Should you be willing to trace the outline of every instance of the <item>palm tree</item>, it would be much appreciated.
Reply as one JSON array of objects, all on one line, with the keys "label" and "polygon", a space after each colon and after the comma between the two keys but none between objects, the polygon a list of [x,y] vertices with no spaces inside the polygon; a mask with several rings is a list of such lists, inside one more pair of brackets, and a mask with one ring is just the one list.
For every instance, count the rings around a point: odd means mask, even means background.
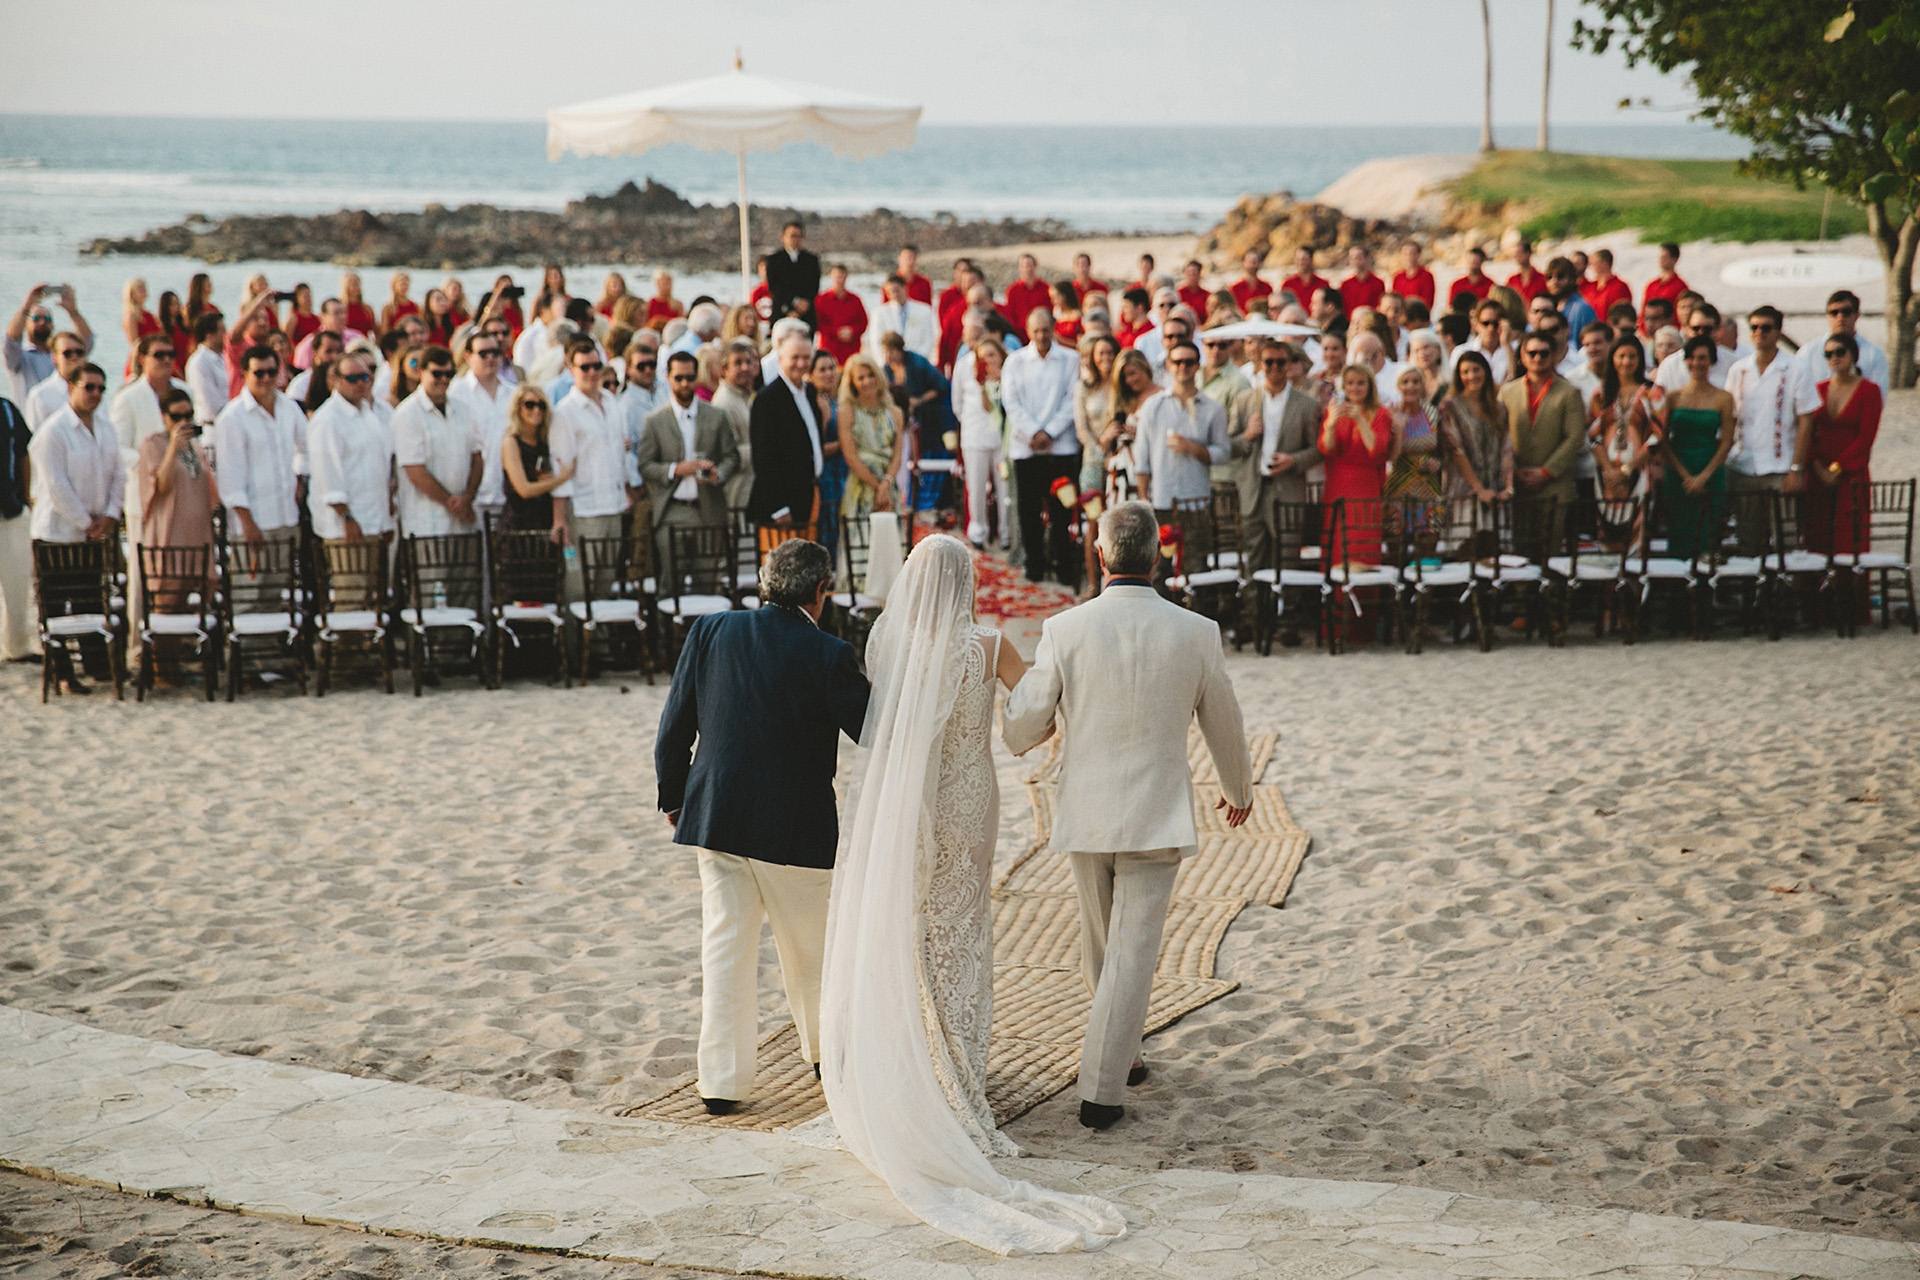
[{"label": "palm tree", "polygon": [[1492,128],[1492,51],[1488,0],[1480,0],[1483,32],[1483,66],[1484,70],[1482,123],[1481,127],[1480,150],[1483,154],[1495,151]]},{"label": "palm tree", "polygon": [[1544,47],[1542,96],[1537,144],[1537,150],[1544,153],[1549,151],[1549,104],[1551,80],[1552,55],[1554,39],[1554,0],[1546,0],[1546,31]]}]

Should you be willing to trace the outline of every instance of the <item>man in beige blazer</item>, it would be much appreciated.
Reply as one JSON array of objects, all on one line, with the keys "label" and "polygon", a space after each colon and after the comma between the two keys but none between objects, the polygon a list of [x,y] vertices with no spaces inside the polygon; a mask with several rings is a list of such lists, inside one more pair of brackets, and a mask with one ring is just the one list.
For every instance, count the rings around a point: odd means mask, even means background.
[{"label": "man in beige blazer", "polygon": [[1248,570],[1275,568],[1275,503],[1307,501],[1307,471],[1323,462],[1316,446],[1322,417],[1318,397],[1293,383],[1294,376],[1311,364],[1304,352],[1286,343],[1269,340],[1261,350],[1261,383],[1239,396],[1230,422],[1231,454],[1239,501],[1242,545]]},{"label": "man in beige blazer", "polygon": [[741,466],[737,442],[728,414],[697,398],[697,362],[689,353],[676,353],[668,359],[669,400],[644,419],[638,449],[638,464],[650,498],[659,588],[663,595],[672,589],[671,528],[702,524],[726,524],[729,519],[726,486]]},{"label": "man in beige blazer", "polygon": [[1218,624],[1161,598],[1149,582],[1158,552],[1158,526],[1151,506],[1135,501],[1114,506],[1101,520],[1098,547],[1106,581],[1101,595],[1046,622],[1034,665],[1009,697],[1004,714],[1004,741],[1017,755],[1042,742],[1058,715],[1063,733],[1062,766],[1049,848],[1070,857],[1080,898],[1082,965],[1093,999],[1079,1075],[1082,1125],[1105,1129],[1121,1118],[1125,1085],[1146,1078],[1138,1056],[1167,908],[1181,860],[1197,851],[1193,787],[1187,761],[1187,731],[1196,715],[1217,768],[1229,827],[1243,824],[1251,808],[1251,764],[1240,710],[1226,672]]}]

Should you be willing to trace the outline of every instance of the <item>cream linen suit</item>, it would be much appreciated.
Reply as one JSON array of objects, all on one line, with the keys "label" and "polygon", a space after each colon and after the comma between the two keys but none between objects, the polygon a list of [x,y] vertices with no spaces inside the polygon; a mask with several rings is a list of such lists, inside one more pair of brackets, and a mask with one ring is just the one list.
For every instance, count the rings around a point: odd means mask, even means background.
[{"label": "cream linen suit", "polygon": [[1080,1099],[1108,1106],[1121,1104],[1128,1071],[1139,1050],[1168,903],[1181,859],[1195,852],[1194,794],[1187,759],[1188,727],[1197,716],[1229,805],[1242,808],[1251,802],[1251,765],[1240,710],[1227,673],[1217,624],[1171,604],[1149,587],[1114,584],[1094,599],[1046,622],[1033,667],[1008,698],[1004,715],[1004,741],[1017,754],[1039,743],[1058,713],[1063,740],[1062,767],[1049,848],[1070,856],[1081,903],[1083,972],[1094,997],[1078,1079]]}]

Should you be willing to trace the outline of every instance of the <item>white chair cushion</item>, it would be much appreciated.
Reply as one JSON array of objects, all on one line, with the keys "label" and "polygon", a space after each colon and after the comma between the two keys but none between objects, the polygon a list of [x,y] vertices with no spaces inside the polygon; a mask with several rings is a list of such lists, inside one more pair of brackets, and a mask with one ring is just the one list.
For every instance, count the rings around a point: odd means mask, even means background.
[{"label": "white chair cushion", "polygon": [[[594,622],[632,623],[639,619],[640,611],[639,601],[619,599],[606,599],[592,601],[592,618]],[[588,616],[587,602],[574,602],[569,605],[569,611],[575,618],[585,621]]]},{"label": "white chair cushion", "polygon": [[661,601],[659,606],[662,612],[672,616],[689,618],[733,610],[733,602],[725,596],[709,595],[686,595]]},{"label": "white chair cushion", "polygon": [[1356,589],[1397,585],[1399,581],[1398,571],[1390,567],[1380,566],[1356,566],[1349,569],[1345,566],[1333,566],[1324,576],[1327,583]]},{"label": "white chair cushion", "polygon": [[1852,558],[1853,563],[1859,568],[1874,570],[1884,569],[1905,570],[1909,567],[1905,561],[1898,553],[1869,551]]},{"label": "white chair cushion", "polygon": [[1590,558],[1582,558],[1576,567],[1569,556],[1550,556],[1546,564],[1547,571],[1562,578],[1572,576],[1578,581],[1602,581],[1615,579],[1619,573],[1619,560],[1615,557],[1597,555]]},{"label": "white chair cushion", "polygon": [[1827,557],[1817,553],[1802,551],[1788,551],[1784,557],[1784,568],[1787,573],[1808,573],[1825,572],[1828,567]]},{"label": "white chair cushion", "polygon": [[556,627],[562,625],[563,621],[554,604],[507,604],[501,607],[501,618],[506,621],[545,621]]},{"label": "white chair cushion", "polygon": [[1175,590],[1209,588],[1237,584],[1239,580],[1237,570],[1228,568],[1199,571],[1190,575],[1183,575],[1170,579],[1169,583]]},{"label": "white chair cushion", "polygon": [[1221,551],[1216,554],[1216,561],[1222,567],[1229,567],[1238,568],[1241,564],[1241,553],[1237,551]]},{"label": "white chair cushion", "polygon": [[1284,587],[1323,587],[1326,582],[1326,575],[1318,571],[1291,568],[1281,569],[1279,576],[1279,586]]},{"label": "white chair cushion", "polygon": [[239,636],[255,636],[296,631],[300,624],[290,613],[246,613],[234,615],[232,631]]},{"label": "white chair cushion", "polygon": [[207,619],[197,614],[156,613],[149,616],[144,633],[151,636],[164,635],[171,636],[204,635],[207,629]]},{"label": "white chair cushion", "polygon": [[47,634],[54,636],[75,636],[102,633],[108,629],[106,616],[95,614],[71,614],[49,618],[46,625]]},{"label": "white chair cushion", "polygon": [[1457,586],[1466,584],[1471,578],[1472,566],[1465,562],[1454,561],[1419,569],[1417,579],[1413,569],[1409,568],[1405,575],[1408,581],[1429,587],[1440,586]]},{"label": "white chair cushion", "polygon": [[377,632],[385,629],[380,613],[370,610],[332,611],[323,615],[320,621],[324,633],[357,632]]},{"label": "white chair cushion", "polygon": [[1504,583],[1523,582],[1537,582],[1543,579],[1544,573],[1541,566],[1523,562],[1518,565],[1502,564],[1497,573],[1497,580]]},{"label": "white chair cushion", "polygon": [[1637,556],[1626,561],[1626,573],[1651,579],[1672,580],[1684,580],[1693,577],[1693,561],[1668,557],[1654,557],[1644,562]]},{"label": "white chair cushion", "polygon": [[[465,626],[477,630],[483,629],[478,620],[478,611],[462,607],[429,607],[424,610],[424,626],[428,628]],[[415,610],[409,607],[401,611],[402,621],[410,626],[421,625]]]},{"label": "white chair cushion", "polygon": [[862,593],[853,592],[849,593],[836,593],[830,598],[841,608],[853,612],[867,612],[877,610],[882,606],[881,600]]},{"label": "white chair cushion", "polygon": [[1740,578],[1759,578],[1763,571],[1762,560],[1758,557],[1746,557],[1736,556],[1729,558],[1716,568],[1713,576],[1717,579],[1725,577]]}]

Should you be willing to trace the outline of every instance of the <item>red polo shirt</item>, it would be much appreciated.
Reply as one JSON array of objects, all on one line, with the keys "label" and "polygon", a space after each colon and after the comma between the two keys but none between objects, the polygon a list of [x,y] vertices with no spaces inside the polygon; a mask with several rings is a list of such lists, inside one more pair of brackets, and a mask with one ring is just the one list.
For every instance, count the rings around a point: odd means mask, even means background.
[{"label": "red polo shirt", "polygon": [[1580,288],[1581,295],[1588,303],[1600,321],[1605,322],[1610,308],[1621,303],[1633,304],[1631,288],[1617,275],[1613,275],[1603,284],[1593,281],[1582,281]]},{"label": "red polo shirt", "polygon": [[1545,275],[1536,270],[1530,270],[1524,273],[1517,271],[1509,277],[1506,284],[1520,295],[1523,303],[1529,303],[1536,296],[1548,292],[1548,284]]},{"label": "red polo shirt", "polygon": [[1108,293],[1108,287],[1096,278],[1090,277],[1084,282],[1077,280],[1073,282],[1078,297],[1083,301],[1090,294],[1095,292]]},{"label": "red polo shirt", "polygon": [[[840,296],[829,290],[818,295],[814,303],[820,346],[831,353],[838,362],[844,364],[849,357],[858,352],[869,322],[868,315],[859,297],[850,291]],[[851,338],[843,340],[838,333],[843,327],[852,330]]]},{"label": "red polo shirt", "polygon": [[1209,300],[1211,296],[1211,292],[1201,286],[1180,286],[1177,291],[1182,303],[1192,309],[1203,324],[1207,317]]},{"label": "red polo shirt", "polygon": [[929,278],[917,272],[906,280],[908,299],[932,305],[934,296]]},{"label": "red polo shirt", "polygon": [[1027,317],[1032,310],[1038,307],[1051,307],[1051,294],[1045,281],[1038,279],[1028,282],[1017,279],[1007,286],[1004,308],[1005,314],[1014,328],[1024,339]]},{"label": "red polo shirt", "polygon": [[1309,308],[1315,291],[1322,288],[1332,288],[1331,282],[1310,271],[1304,278],[1297,273],[1287,276],[1280,286],[1282,293],[1291,292],[1299,304],[1304,308]]},{"label": "red polo shirt", "polygon": [[1250,302],[1255,298],[1270,297],[1273,292],[1272,287],[1263,280],[1257,278],[1249,279],[1243,277],[1231,283],[1229,287],[1237,305],[1244,315]]},{"label": "red polo shirt", "polygon": [[1483,301],[1489,296],[1495,281],[1483,273],[1477,280],[1464,275],[1456,279],[1450,286],[1448,294],[1450,308],[1454,299],[1464,293],[1474,298],[1476,302]]},{"label": "red polo shirt", "polygon": [[1137,326],[1130,325],[1124,322],[1117,322],[1114,332],[1121,345],[1126,348],[1133,348],[1138,337],[1150,330],[1153,326],[1144,323]]},{"label": "red polo shirt", "polygon": [[1351,274],[1339,284],[1338,288],[1344,303],[1344,309],[1349,315],[1359,307],[1377,307],[1386,290],[1386,285],[1375,273]]},{"label": "red polo shirt", "polygon": [[1436,283],[1432,271],[1422,267],[1410,275],[1403,271],[1396,271],[1391,278],[1392,290],[1408,300],[1419,299],[1431,310],[1436,296]]}]

